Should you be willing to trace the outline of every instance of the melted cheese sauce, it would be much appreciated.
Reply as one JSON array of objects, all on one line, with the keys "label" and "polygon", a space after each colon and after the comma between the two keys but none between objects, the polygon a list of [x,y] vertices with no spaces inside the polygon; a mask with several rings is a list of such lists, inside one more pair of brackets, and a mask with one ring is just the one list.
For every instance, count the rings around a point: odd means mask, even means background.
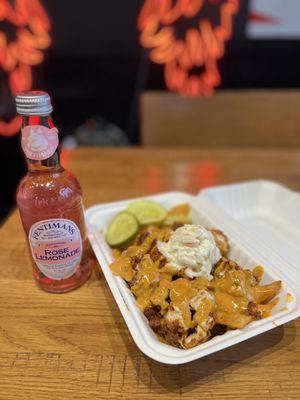
[{"label": "melted cheese sauce", "polygon": [[115,262],[111,264],[111,270],[117,275],[125,279],[130,285],[131,291],[135,295],[137,303],[142,311],[150,305],[160,306],[160,313],[166,326],[172,327],[174,323],[180,325],[185,332],[181,344],[183,348],[190,348],[210,338],[210,331],[215,324],[225,325],[230,329],[241,329],[253,320],[266,317],[271,314],[272,308],[279,302],[275,297],[281,287],[280,281],[260,286],[259,282],[263,274],[263,268],[259,265],[252,270],[242,269],[233,261],[223,258],[218,264],[214,272],[212,281],[202,276],[195,279],[189,279],[183,276],[177,276],[178,271],[167,264],[162,266],[161,262],[165,258],[155,250],[156,240],[167,241],[170,236],[171,232],[168,228],[163,229],[151,228],[148,235],[141,245],[134,244],[118,256]]}]

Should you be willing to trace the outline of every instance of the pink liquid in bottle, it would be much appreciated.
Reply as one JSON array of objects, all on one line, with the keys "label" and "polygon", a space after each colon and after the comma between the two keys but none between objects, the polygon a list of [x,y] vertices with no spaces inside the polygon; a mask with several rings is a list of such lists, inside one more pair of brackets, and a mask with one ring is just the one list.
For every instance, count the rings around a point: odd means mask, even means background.
[{"label": "pink liquid in bottle", "polygon": [[28,165],[28,174],[22,179],[17,192],[17,203],[32,259],[34,277],[41,288],[49,292],[60,293],[69,291],[82,285],[90,276],[92,267],[89,244],[86,235],[81,189],[77,179],[60,165],[57,131],[54,126],[50,115],[52,108],[49,96],[43,92],[26,92],[16,96],[17,112],[23,116],[22,139],[22,145]]}]

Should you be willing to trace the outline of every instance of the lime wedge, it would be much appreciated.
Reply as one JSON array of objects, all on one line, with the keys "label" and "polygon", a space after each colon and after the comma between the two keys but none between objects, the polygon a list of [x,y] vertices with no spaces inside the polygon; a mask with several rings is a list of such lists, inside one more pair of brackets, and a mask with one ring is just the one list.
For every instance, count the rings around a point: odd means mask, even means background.
[{"label": "lime wedge", "polygon": [[167,213],[165,209],[159,204],[153,201],[147,200],[142,200],[129,204],[127,210],[135,216],[140,224],[144,226],[153,224],[156,225],[160,224],[166,217]]},{"label": "lime wedge", "polygon": [[106,235],[106,240],[108,244],[112,247],[118,247],[125,243],[134,237],[138,233],[139,225],[137,220],[130,212],[123,211],[116,215],[111,222],[108,228]]}]

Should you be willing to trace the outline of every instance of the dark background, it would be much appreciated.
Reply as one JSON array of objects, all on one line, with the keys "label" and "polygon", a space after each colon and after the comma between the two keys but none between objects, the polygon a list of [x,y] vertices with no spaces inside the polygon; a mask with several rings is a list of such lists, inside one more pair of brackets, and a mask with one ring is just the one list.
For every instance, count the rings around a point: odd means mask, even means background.
[{"label": "dark background", "polygon": [[[139,143],[137,100],[139,91],[146,89],[165,89],[162,66],[151,64],[148,60],[146,52],[139,47],[139,35],[136,25],[137,19],[143,0],[112,0],[108,1],[90,0],[83,1],[75,0],[42,0],[52,22],[52,46],[46,53],[46,59],[42,66],[37,67],[34,72],[35,88],[47,89],[54,98],[55,118],[62,136],[72,133],[76,127],[92,116],[98,115],[119,126],[128,136],[132,144]],[[248,12],[248,1],[241,0],[241,10],[235,18],[233,39],[228,43],[225,57],[219,62],[222,78],[220,89],[255,88],[291,88],[300,86],[300,41],[296,40],[248,40],[245,35],[245,29]],[[16,184],[25,171],[22,155],[19,146],[19,135],[12,138],[4,138],[0,136],[0,158],[1,176],[0,217],[5,215],[14,202]],[[184,22],[180,29],[184,29]]]}]

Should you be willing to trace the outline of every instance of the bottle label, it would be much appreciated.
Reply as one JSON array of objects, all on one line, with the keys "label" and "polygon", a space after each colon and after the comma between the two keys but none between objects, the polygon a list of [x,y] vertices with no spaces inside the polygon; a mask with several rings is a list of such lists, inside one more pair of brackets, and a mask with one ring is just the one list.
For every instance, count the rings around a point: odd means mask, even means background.
[{"label": "bottle label", "polygon": [[22,128],[22,137],[21,142],[22,148],[27,158],[34,160],[44,160],[52,156],[56,150],[59,144],[58,137],[58,131],[55,127],[51,129],[41,125],[30,125]]},{"label": "bottle label", "polygon": [[31,226],[29,234],[29,241],[33,258],[38,267],[44,275],[51,279],[58,280],[65,279],[72,276],[81,260],[82,254],[82,244],[81,235],[78,227],[73,221],[66,219],[49,219],[47,220],[40,221]]}]

